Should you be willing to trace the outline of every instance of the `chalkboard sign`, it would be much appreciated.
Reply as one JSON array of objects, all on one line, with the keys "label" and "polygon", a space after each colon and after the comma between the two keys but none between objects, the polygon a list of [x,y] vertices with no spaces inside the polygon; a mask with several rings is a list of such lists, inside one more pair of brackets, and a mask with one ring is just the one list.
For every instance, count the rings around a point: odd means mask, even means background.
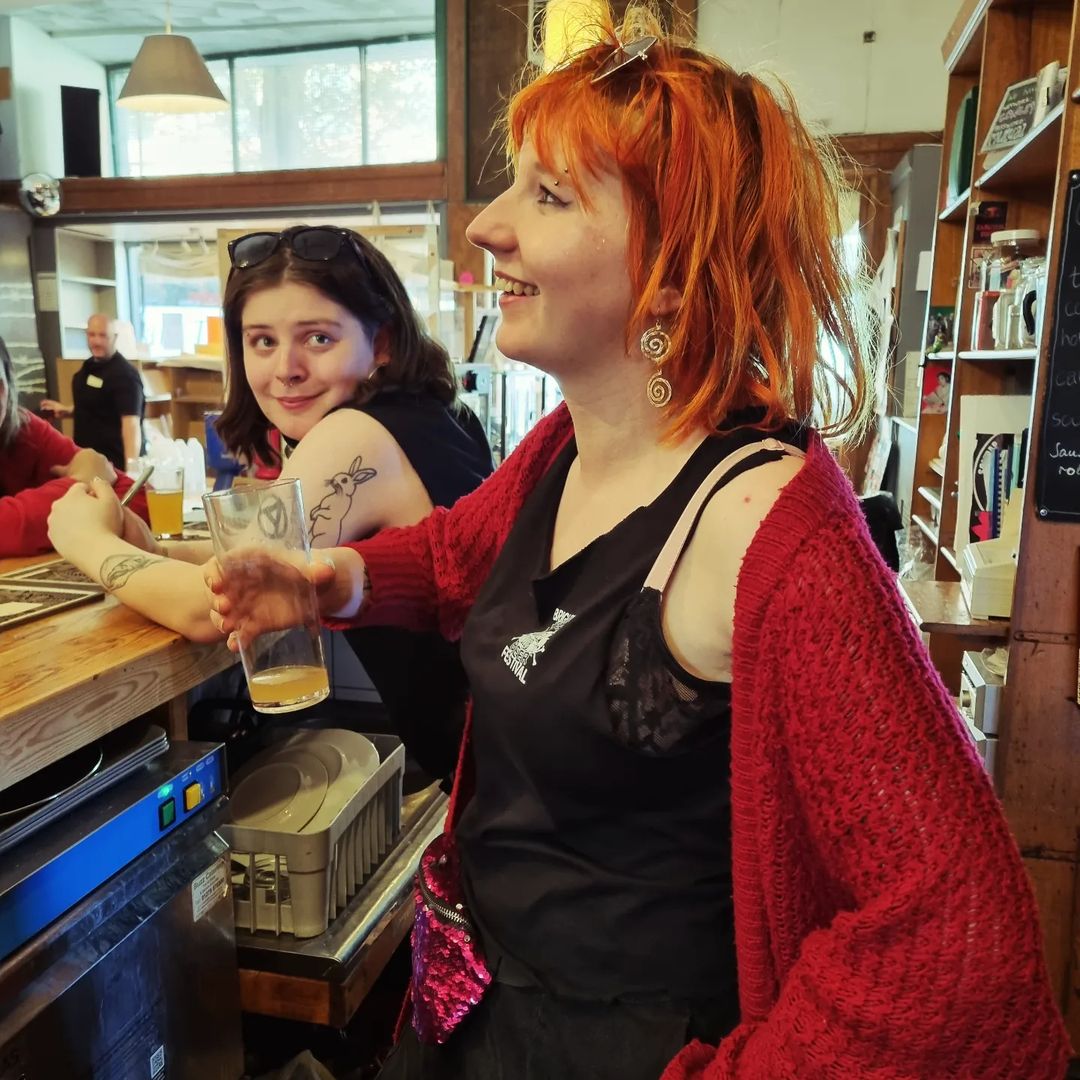
[{"label": "chalkboard sign", "polygon": [[1038,76],[1011,85],[1006,91],[980,151],[986,153],[1008,148],[1021,141],[1032,127],[1038,100]]},{"label": "chalkboard sign", "polygon": [[1080,520],[1080,193],[1080,172],[1070,172],[1058,277],[1051,329],[1041,443],[1036,464],[1036,506],[1041,520]]}]

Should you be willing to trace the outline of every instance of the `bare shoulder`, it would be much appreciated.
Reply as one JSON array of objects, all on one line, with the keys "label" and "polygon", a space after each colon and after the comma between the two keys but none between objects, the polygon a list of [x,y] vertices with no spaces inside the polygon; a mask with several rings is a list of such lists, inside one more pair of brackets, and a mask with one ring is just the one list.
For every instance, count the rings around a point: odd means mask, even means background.
[{"label": "bare shoulder", "polygon": [[687,670],[705,679],[724,681],[731,680],[731,655],[736,586],[743,559],[758,529],[775,504],[783,489],[795,478],[804,463],[801,456],[789,455],[745,471],[721,488],[708,503],[692,539],[679,562],[665,594],[663,614],[664,634],[674,655]]},{"label": "bare shoulder", "polygon": [[388,469],[399,463],[403,455],[398,443],[384,426],[365,413],[352,409],[341,409],[327,415],[311,429],[290,457],[289,471],[317,463],[323,466],[346,464],[345,459],[355,457],[357,453],[363,454],[368,467]]},{"label": "bare shoulder", "polygon": [[323,418],[303,439],[290,457],[282,475],[299,477],[310,522],[310,539],[315,546],[332,546],[364,537],[382,527],[413,524],[431,511],[430,497],[401,447],[385,427],[366,414],[356,410],[339,410]]},{"label": "bare shoulder", "polygon": [[711,499],[702,515],[693,543],[705,548],[709,552],[723,552],[722,564],[738,566],[758,529],[774,506],[782,491],[801,471],[805,460],[801,456],[787,454],[781,458],[764,463],[744,472],[730,481]]}]

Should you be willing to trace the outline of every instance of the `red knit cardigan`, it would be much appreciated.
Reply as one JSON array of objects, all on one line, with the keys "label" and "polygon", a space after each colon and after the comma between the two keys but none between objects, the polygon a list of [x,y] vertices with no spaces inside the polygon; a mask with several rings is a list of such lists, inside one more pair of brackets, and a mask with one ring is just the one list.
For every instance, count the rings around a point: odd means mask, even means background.
[{"label": "red knit cardigan", "polygon": [[[23,422],[11,443],[0,451],[0,557],[27,556],[50,550],[46,524],[52,504],[77,481],[64,477],[54,477],[50,471],[53,466],[68,464],[79,449],[76,444],[45,421],[29,412],[23,412]],[[147,520],[146,495],[140,493],[130,502],[131,509]],[[119,472],[114,489],[121,496],[132,484],[131,479]]]},{"label": "red knit cardigan", "polygon": [[[954,707],[869,537],[849,484],[822,443],[814,439],[800,473],[786,486],[750,544],[738,578],[734,619],[731,758],[732,862],[741,1024],[717,1047],[692,1042],[668,1065],[662,1080],[912,1080],[916,1078],[1063,1080],[1068,1054],[1067,1038],[1047,980],[1033,895],[1003,815]],[[454,639],[524,500],[573,432],[568,412],[563,406],[537,426],[515,453],[478,490],[412,528],[389,530],[353,545],[365,559],[371,585],[359,622],[439,630]],[[470,767],[466,741],[459,772]]]}]

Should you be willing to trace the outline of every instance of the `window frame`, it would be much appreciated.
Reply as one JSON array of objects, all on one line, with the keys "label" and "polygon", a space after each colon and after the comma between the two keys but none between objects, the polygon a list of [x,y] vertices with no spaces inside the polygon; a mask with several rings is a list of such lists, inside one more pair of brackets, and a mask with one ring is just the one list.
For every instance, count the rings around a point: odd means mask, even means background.
[{"label": "window frame", "polygon": [[[435,109],[436,157],[430,160],[439,160],[443,150],[443,90],[444,64],[439,30],[437,25],[434,33],[410,34],[310,45],[303,45],[236,52],[207,54],[202,57],[205,62],[226,61],[228,68],[232,174],[239,174],[239,138],[237,114],[235,107],[235,81],[234,68],[235,61],[302,53],[337,52],[356,48],[360,67],[361,147],[360,167],[368,165],[369,146],[368,137],[368,112],[369,108],[367,54],[368,47],[415,42],[430,42],[434,45],[435,77]],[[111,148],[114,176],[133,179],[146,179],[121,172],[118,139],[118,106],[112,90],[114,73],[131,68],[130,62],[105,65],[111,132]]]}]

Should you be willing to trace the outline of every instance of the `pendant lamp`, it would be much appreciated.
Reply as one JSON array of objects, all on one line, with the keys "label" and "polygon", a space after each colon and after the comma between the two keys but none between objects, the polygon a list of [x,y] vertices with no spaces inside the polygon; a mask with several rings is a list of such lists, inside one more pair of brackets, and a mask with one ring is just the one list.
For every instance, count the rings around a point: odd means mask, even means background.
[{"label": "pendant lamp", "polygon": [[166,0],[165,34],[147,35],[139,49],[117,101],[117,105],[136,111],[175,113],[226,110],[230,105],[212,77],[190,38],[172,33],[169,0]]}]

